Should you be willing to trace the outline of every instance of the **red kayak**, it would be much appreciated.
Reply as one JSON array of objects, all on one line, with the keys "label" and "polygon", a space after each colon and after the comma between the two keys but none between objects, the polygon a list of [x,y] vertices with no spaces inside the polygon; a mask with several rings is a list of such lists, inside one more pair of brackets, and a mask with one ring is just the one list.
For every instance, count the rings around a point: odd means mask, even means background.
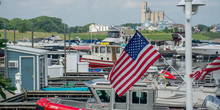
[{"label": "red kayak", "polygon": [[74,107],[69,106],[60,104],[58,103],[53,102],[53,98],[43,98],[39,100],[38,100],[36,104],[36,110],[87,110],[85,109]]}]

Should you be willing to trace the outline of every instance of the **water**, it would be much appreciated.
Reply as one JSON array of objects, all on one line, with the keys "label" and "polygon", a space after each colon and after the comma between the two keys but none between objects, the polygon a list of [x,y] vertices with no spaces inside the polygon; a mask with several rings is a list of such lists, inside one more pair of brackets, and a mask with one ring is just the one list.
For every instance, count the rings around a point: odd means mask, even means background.
[{"label": "water", "polygon": [[[166,58],[169,63],[181,74],[185,74],[185,59],[181,59],[171,58]],[[195,70],[195,68],[206,65],[207,64],[213,61],[215,59],[209,60],[199,60],[193,59],[192,64],[192,70]],[[160,60],[156,63],[162,64],[167,64],[163,62],[165,61],[164,60]],[[175,71],[171,69],[170,72],[174,73],[173,72]]]}]

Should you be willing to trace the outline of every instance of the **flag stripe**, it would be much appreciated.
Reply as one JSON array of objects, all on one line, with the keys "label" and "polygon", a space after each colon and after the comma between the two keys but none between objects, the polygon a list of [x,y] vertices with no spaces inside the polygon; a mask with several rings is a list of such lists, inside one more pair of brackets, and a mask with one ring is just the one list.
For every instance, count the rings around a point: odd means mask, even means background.
[{"label": "flag stripe", "polygon": [[136,32],[133,37],[129,42],[123,51],[123,52],[116,64],[115,64],[113,68],[108,76],[108,79],[112,85],[112,86],[116,92],[119,96],[120,97],[129,89],[130,89],[132,85],[136,83],[153,63],[158,59],[159,59],[161,55],[157,51],[157,50],[153,48],[153,47],[141,34],[141,33],[136,30]]},{"label": "flag stripe", "polygon": [[114,73],[114,77],[113,75],[112,80],[114,83],[115,77],[116,77],[120,74],[117,74],[121,71],[124,71],[130,64],[131,66],[132,60],[127,54],[126,59],[126,60],[119,63],[124,63],[120,65],[120,68],[116,68],[113,73]]},{"label": "flag stripe", "polygon": [[147,58],[144,58],[145,60],[141,62],[139,61],[140,62],[136,63],[137,64],[131,67],[133,68],[129,69],[126,69],[130,71],[125,72],[123,76],[117,79],[120,81],[115,81],[114,85],[113,83],[114,86],[112,87],[119,88],[120,85],[124,83],[126,83],[126,81],[130,81],[130,79],[129,78],[134,75],[135,75],[135,74],[138,70],[139,72],[141,68],[145,68],[145,64],[147,64],[152,60],[150,59],[154,54],[155,53],[157,52],[155,51],[153,51],[151,55],[150,53],[149,57],[148,55]]},{"label": "flag stripe", "polygon": [[[138,61],[137,59],[134,63],[133,60],[131,62],[132,64],[125,66],[127,67],[122,69],[124,70],[120,71],[117,71],[117,77],[116,81],[114,79],[112,84],[114,85],[113,88],[114,86],[115,88],[115,83],[119,81],[121,80],[119,79],[124,79],[126,75],[131,73],[130,72],[136,68],[139,68],[137,67],[141,65],[139,64],[143,62],[142,58],[143,59],[148,56],[152,51],[153,53],[153,51],[152,47],[147,48],[148,47],[145,47],[142,52],[138,55]],[[145,50],[146,49],[146,52]],[[142,53],[144,54],[141,54]]]},{"label": "flag stripe", "polygon": [[[141,60],[144,56],[144,54],[145,56],[147,51],[148,53],[149,52],[149,55],[150,53],[149,51],[150,51],[151,48],[151,51],[153,51],[152,48],[154,47],[151,47],[147,48],[149,47],[145,47],[141,53],[139,54],[140,58],[138,56],[139,59],[135,61],[137,62],[133,62],[133,61],[131,58],[127,61],[131,61],[128,63],[124,63],[124,67],[117,71],[116,75],[117,74],[116,78],[117,76],[119,80],[120,79],[123,78],[120,76],[124,75],[126,75],[121,73],[129,73],[129,70],[133,70],[133,68],[137,66],[137,65]],[[111,81],[113,82],[116,80],[113,78],[115,80]],[[146,53],[142,53],[144,52],[145,52]],[[146,49],[146,51],[144,50]]]},{"label": "flag stripe", "polygon": [[220,70],[220,57],[217,58],[211,63],[202,69],[201,67],[200,70],[198,70],[192,74],[190,74],[190,77],[195,77],[196,80],[203,80],[207,74],[208,74],[213,71]]},{"label": "flag stripe", "polygon": [[207,66],[207,67],[212,66],[210,67],[215,66],[219,67],[220,65],[220,63],[212,63]]},{"label": "flag stripe", "polygon": [[[120,56],[118,60],[114,66],[110,73],[110,74],[109,76],[108,74],[108,80],[112,81],[111,80],[112,78],[111,77],[114,75],[115,65],[119,65],[117,64],[120,63],[119,61],[123,60],[125,55],[127,54],[123,51]],[[109,77],[110,76],[110,78]]]},{"label": "flag stripe", "polygon": [[152,59],[150,63],[144,68],[140,68],[142,69],[138,72],[137,71],[135,76],[135,74],[131,76],[128,80],[119,87],[118,92],[118,93],[123,95],[128,89],[140,79],[145,72],[146,70],[147,72],[147,70],[156,60],[160,58],[161,55],[160,54],[154,57],[151,57],[155,59]]},{"label": "flag stripe", "polygon": [[[147,69],[152,65],[150,65],[144,69],[144,71],[143,70],[141,74],[143,74],[141,75],[140,75],[134,80],[135,81],[130,84],[130,85],[129,84],[127,88],[124,88],[124,90],[119,92],[119,96],[121,96],[128,90],[129,90],[130,87],[132,87],[132,85],[133,85],[138,81],[145,72],[143,72],[148,70]],[[158,59],[162,56],[160,55],[158,55],[154,60],[153,58],[152,64]]]}]

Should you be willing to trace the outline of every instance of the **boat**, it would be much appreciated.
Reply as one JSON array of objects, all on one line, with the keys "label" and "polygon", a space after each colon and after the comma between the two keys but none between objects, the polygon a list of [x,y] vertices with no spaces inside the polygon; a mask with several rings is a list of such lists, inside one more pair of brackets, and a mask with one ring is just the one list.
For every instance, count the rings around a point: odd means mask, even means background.
[{"label": "boat", "polygon": [[90,90],[93,95],[93,97],[91,98],[86,102],[70,100],[64,100],[57,98],[43,98],[37,101],[36,108],[38,110],[45,110],[49,109],[56,110],[54,109],[59,110],[63,109],[68,110],[70,109],[75,110],[82,110],[86,109],[93,110],[121,110],[125,110],[126,108],[130,110],[152,110],[158,107],[154,106],[156,95],[156,88],[146,83],[142,83],[140,82],[133,85],[133,86],[127,93],[120,97],[115,93],[110,84],[110,82],[103,80],[97,79],[99,80],[93,80],[85,83]]},{"label": "boat", "polygon": [[89,56],[82,56],[82,58],[86,58],[100,60],[112,61],[117,60],[117,59],[124,48],[131,38],[132,37],[131,35],[127,35],[123,32],[118,30],[110,30],[112,31],[108,31],[108,32],[105,39],[102,40],[102,42],[91,45],[92,49],[91,55]]},{"label": "boat", "polygon": [[174,47],[176,51],[178,56],[185,56],[185,33],[183,32],[174,32],[176,33],[172,33],[172,38],[174,42]]},{"label": "boat", "polygon": [[[111,85],[109,81],[107,81],[104,79],[97,79],[86,82],[85,83],[85,84],[89,89],[93,96],[86,101],[62,99],[58,97],[53,97],[43,98],[37,101],[36,106],[36,110],[49,110],[47,109],[54,110],[71,110],[69,109],[76,110],[131,110],[171,110],[169,109],[181,110],[185,109],[185,88],[183,85],[181,88],[172,86],[170,86],[165,89],[166,88],[161,88],[156,84],[154,80],[147,82],[142,82],[141,80],[136,83],[124,94],[120,97],[116,94]],[[194,97],[193,105],[194,109],[197,109],[203,107],[208,107],[206,106],[201,106],[208,100],[205,100],[208,95],[215,95],[216,89],[212,89],[203,87],[203,88],[199,87],[201,88],[194,88],[193,91],[195,93],[193,97]],[[210,99],[209,102],[207,103],[210,103]]]},{"label": "boat", "polygon": [[220,45],[216,45],[210,44],[212,45],[205,45],[192,47],[192,53],[198,55],[209,55],[213,56],[213,55],[217,56],[220,55]]}]

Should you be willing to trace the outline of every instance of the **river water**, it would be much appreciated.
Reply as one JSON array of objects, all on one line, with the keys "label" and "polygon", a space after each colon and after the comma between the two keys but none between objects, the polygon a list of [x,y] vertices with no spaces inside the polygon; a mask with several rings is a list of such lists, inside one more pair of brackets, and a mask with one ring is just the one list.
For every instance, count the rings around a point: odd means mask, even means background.
[{"label": "river water", "polygon": [[[169,63],[170,64],[181,74],[185,74],[185,59],[170,58],[166,58],[166,59]],[[192,69],[194,70],[195,68],[203,66],[209,63],[210,63],[216,59],[204,60],[199,60],[193,59],[192,62]],[[165,64],[167,64],[163,61],[165,60],[160,60],[156,63]],[[171,69],[170,71],[173,72],[175,71]]]}]

